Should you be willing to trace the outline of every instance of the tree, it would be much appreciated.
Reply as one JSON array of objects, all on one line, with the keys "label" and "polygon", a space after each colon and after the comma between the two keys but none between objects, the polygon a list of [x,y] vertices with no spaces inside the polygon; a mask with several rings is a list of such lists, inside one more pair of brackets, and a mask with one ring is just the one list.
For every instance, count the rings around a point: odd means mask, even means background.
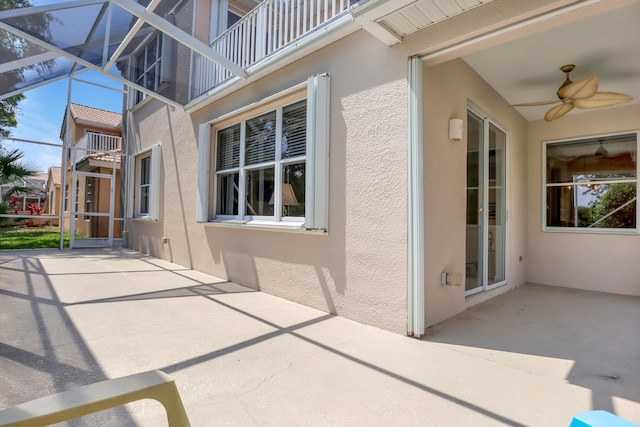
[{"label": "tree", "polygon": [[[632,183],[612,183],[608,184],[593,185],[589,186],[583,191],[583,195],[588,195],[591,199],[588,205],[589,212],[582,212],[586,220],[586,225],[592,224],[597,228],[636,228],[636,202],[632,202],[636,196],[636,186]],[[627,177],[624,174],[608,173],[606,174],[601,174],[597,177],[604,180],[613,180]]]},{"label": "tree", "polygon": [[630,183],[614,183],[616,184],[601,185],[599,191],[594,191],[599,197],[594,201],[590,203],[592,221],[597,222],[596,227],[601,228],[635,228],[636,224],[636,203],[630,203],[623,207],[622,206],[636,197],[636,189],[634,184]]},{"label": "tree", "polygon": [[[0,195],[2,198],[2,203],[0,203],[0,214],[14,214],[15,202],[10,205],[10,200],[15,199],[16,194],[33,192],[34,188],[29,185],[28,178],[36,173],[35,165],[23,158],[23,153],[16,149],[10,151],[0,146],[0,186],[7,186]],[[0,223],[6,222],[6,218],[0,218]]]},{"label": "tree", "polygon": [[3,200],[7,200],[12,195],[22,192],[28,192],[33,189],[27,183],[26,179],[34,175],[37,171],[36,165],[28,160],[24,159],[24,154],[17,149],[10,150],[0,147],[0,185],[11,184],[11,187],[3,192],[2,196]]},{"label": "tree", "polygon": [[[7,31],[0,31],[0,55],[4,64],[42,53],[42,48],[19,37]],[[0,95],[14,92],[25,79],[27,72],[34,71],[41,75],[53,67],[55,61],[51,60],[24,68],[16,69],[5,72],[0,75]],[[19,112],[18,103],[25,99],[24,95],[19,94],[0,101],[0,136],[10,136],[10,129],[17,126],[16,116]],[[23,16],[18,21],[21,29],[26,32],[44,38],[50,37],[49,26],[52,16],[46,13]],[[31,7],[32,5],[29,0],[0,0],[0,11],[21,8]]]},{"label": "tree", "polygon": [[16,114],[19,112],[18,103],[26,98],[23,94],[19,94],[0,101],[0,136],[4,137],[8,137],[11,133],[9,128],[15,128],[17,124]]}]

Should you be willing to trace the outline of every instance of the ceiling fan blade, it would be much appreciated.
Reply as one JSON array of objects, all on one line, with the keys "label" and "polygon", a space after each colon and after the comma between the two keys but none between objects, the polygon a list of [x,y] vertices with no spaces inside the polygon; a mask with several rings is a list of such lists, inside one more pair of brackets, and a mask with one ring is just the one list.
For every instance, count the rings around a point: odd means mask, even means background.
[{"label": "ceiling fan blade", "polygon": [[573,102],[566,102],[554,107],[553,107],[545,114],[544,119],[549,122],[561,117],[571,111],[574,107]]},{"label": "ceiling fan blade", "polygon": [[560,100],[550,100],[546,101],[543,101],[527,103],[517,104],[513,104],[510,106],[516,107],[535,106],[540,106],[549,105],[560,102]]},{"label": "ceiling fan blade", "polygon": [[598,80],[594,77],[590,77],[571,83],[567,86],[561,87],[558,91],[558,96],[562,99],[569,99],[573,100],[578,99],[583,99],[592,97],[598,90]]},{"label": "ceiling fan blade", "polygon": [[633,99],[632,97],[624,94],[612,92],[597,92],[592,97],[585,99],[578,99],[574,100],[575,107],[583,109],[591,109],[605,107],[622,103],[629,101]]}]

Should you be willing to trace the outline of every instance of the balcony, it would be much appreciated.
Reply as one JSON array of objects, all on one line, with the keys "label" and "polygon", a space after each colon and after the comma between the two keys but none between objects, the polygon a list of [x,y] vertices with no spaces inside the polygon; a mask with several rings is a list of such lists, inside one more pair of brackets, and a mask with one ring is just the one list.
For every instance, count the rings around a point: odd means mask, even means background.
[{"label": "balcony", "polygon": [[[208,45],[215,51],[246,70],[249,75],[262,63],[268,61],[287,48],[295,48],[300,44],[322,34],[330,24],[349,14],[349,10],[358,2],[352,0],[266,0],[260,4]],[[193,90],[191,100],[231,79],[234,74],[217,64],[195,53],[193,65]]]},{"label": "balcony", "polygon": [[77,163],[86,159],[110,162],[119,162],[120,158],[119,154],[114,157],[114,153],[120,153],[122,148],[122,138],[118,136],[93,133],[89,133],[76,142],[71,148],[71,152],[69,157],[73,163]]}]

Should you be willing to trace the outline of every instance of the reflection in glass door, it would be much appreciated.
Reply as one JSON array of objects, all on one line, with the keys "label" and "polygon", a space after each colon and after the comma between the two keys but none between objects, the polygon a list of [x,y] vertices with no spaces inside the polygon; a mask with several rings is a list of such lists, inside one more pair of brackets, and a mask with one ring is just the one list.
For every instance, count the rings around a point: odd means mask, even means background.
[{"label": "reflection in glass door", "polygon": [[488,290],[506,283],[506,133],[485,117],[469,109],[467,119],[467,196],[466,219],[466,296]]}]

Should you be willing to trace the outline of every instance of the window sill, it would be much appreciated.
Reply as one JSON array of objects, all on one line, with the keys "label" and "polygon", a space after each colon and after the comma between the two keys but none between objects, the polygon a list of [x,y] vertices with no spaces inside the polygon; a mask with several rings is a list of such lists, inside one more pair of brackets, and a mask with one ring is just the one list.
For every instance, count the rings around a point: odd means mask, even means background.
[{"label": "window sill", "polygon": [[636,235],[640,233],[640,229],[600,229],[580,227],[544,227],[542,231],[549,233],[557,233],[580,234],[595,234],[618,235]]},{"label": "window sill", "polygon": [[212,227],[219,227],[240,229],[247,230],[255,230],[296,233],[305,234],[325,235],[328,232],[324,230],[309,230],[304,228],[304,223],[296,222],[277,222],[254,220],[249,220],[229,219],[227,220],[215,220],[203,223],[205,226]]},{"label": "window sill", "polygon": [[136,217],[130,218],[135,221],[148,222],[157,222],[159,221],[155,220],[148,216],[138,216]]},{"label": "window sill", "polygon": [[[147,95],[145,98],[134,105],[130,108],[129,107],[129,111],[134,113],[145,105],[149,103],[152,99],[156,100],[158,99],[150,95]],[[170,84],[166,82],[162,83],[156,90],[152,91],[159,94],[161,94],[166,91],[166,89],[169,85]]]}]

